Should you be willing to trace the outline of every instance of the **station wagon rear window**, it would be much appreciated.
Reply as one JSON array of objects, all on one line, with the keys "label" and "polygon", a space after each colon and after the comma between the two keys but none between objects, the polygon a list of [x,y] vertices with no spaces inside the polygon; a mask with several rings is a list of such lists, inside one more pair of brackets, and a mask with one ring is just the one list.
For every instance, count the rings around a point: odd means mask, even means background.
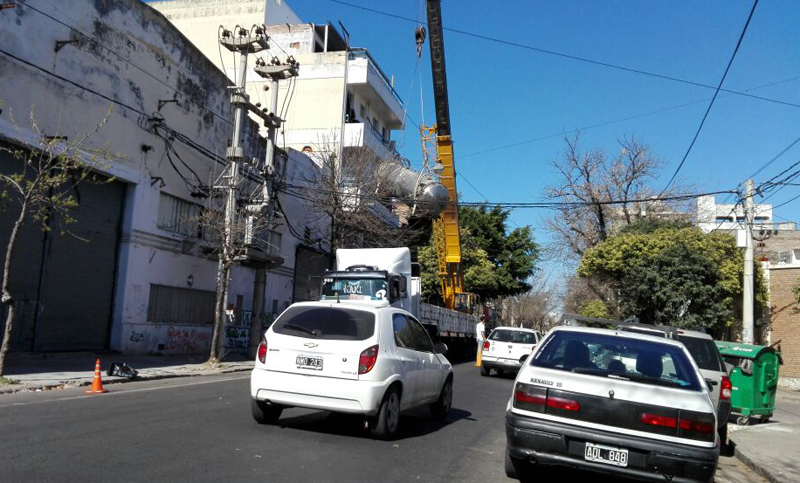
[{"label": "station wagon rear window", "polygon": [[301,306],[289,307],[278,319],[273,326],[274,332],[285,335],[326,340],[340,340],[363,341],[373,336],[375,329],[375,317],[374,313],[367,311],[342,308]]},{"label": "station wagon rear window", "polygon": [[542,348],[529,363],[534,366],[618,379],[627,380],[648,384],[700,391],[700,385],[694,369],[686,355],[681,348],[646,340],[592,333],[565,331],[557,331],[544,341]]},{"label": "station wagon rear window", "polygon": [[489,336],[489,341],[529,344],[536,344],[536,338],[534,333],[530,332],[499,329],[495,329]]}]

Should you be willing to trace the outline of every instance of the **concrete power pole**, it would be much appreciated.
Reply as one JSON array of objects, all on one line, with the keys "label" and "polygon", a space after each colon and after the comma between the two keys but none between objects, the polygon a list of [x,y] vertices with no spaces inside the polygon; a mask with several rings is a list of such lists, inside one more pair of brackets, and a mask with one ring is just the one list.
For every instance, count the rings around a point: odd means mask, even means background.
[{"label": "concrete power pole", "polygon": [[233,248],[233,227],[236,220],[240,165],[244,159],[244,151],[242,145],[242,132],[245,121],[246,111],[251,110],[258,111],[250,103],[245,90],[248,54],[259,52],[268,48],[267,39],[263,27],[254,26],[249,30],[237,25],[232,32],[224,28],[220,28],[219,44],[227,50],[240,53],[239,73],[236,85],[232,88],[231,103],[235,108],[233,129],[231,146],[227,150],[228,164],[223,184],[218,187],[224,191],[224,227],[222,235],[222,249],[219,255],[215,323],[212,339],[212,355],[209,360],[219,359],[220,349],[224,347],[224,315],[227,301],[228,283],[230,268],[235,256]]},{"label": "concrete power pole", "polygon": [[754,258],[753,235],[754,213],[755,210],[753,198],[754,194],[754,183],[752,179],[746,180],[746,195],[744,201],[746,240],[744,259],[743,294],[743,342],[747,344],[754,344]]},{"label": "concrete power pole", "polygon": [[[276,56],[269,64],[261,60],[257,61],[254,70],[259,76],[270,80],[270,98],[268,132],[264,167],[263,171],[264,181],[262,195],[262,203],[267,209],[267,217],[269,222],[273,218],[275,194],[274,187],[275,165],[275,147],[278,128],[282,125],[283,121],[277,113],[279,96],[279,80],[287,80],[298,75],[298,63],[290,55],[283,64]],[[266,280],[266,266],[258,266],[256,269],[253,298],[253,306],[248,351],[250,356],[254,357],[263,330],[262,325],[262,314],[264,310],[264,303]]]}]

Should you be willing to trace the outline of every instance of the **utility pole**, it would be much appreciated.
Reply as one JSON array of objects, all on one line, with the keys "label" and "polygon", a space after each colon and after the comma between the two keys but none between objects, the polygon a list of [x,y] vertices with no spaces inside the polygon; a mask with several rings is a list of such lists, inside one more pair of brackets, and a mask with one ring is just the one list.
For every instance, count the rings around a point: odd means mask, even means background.
[{"label": "utility pole", "polygon": [[216,362],[219,357],[218,347],[224,348],[224,335],[223,337],[225,306],[227,302],[228,282],[231,267],[234,262],[236,254],[234,249],[233,228],[236,218],[240,165],[244,159],[244,152],[241,142],[246,113],[247,110],[259,112],[257,108],[249,103],[249,98],[245,91],[248,55],[259,52],[268,48],[267,38],[263,27],[254,25],[249,30],[237,25],[232,32],[224,28],[220,28],[219,41],[221,46],[232,52],[240,54],[238,78],[231,94],[231,104],[235,107],[233,132],[231,146],[226,150],[228,164],[222,185],[217,188],[224,190],[224,226],[222,232],[221,249],[219,255],[216,302],[215,307],[215,324],[212,336],[210,362]]},{"label": "utility pole", "polygon": [[746,181],[746,195],[744,201],[746,240],[744,259],[743,294],[743,342],[747,344],[754,344],[754,270],[753,235],[754,213],[755,210],[753,198],[754,194],[754,182],[751,178]]},{"label": "utility pole", "polygon": [[[270,122],[264,122],[268,127],[268,132],[263,175],[264,179],[261,204],[266,207],[268,223],[273,219],[275,193],[274,188],[275,166],[275,148],[278,129],[284,121],[278,116],[279,80],[287,80],[298,75],[299,63],[290,55],[283,64],[277,57],[273,57],[269,64],[259,58],[253,71],[263,78],[269,79],[270,103],[268,115]],[[262,314],[264,310],[264,294],[266,283],[266,265],[258,265],[256,269],[253,298],[253,307],[250,331],[249,350],[250,356],[254,358],[262,330]]]}]

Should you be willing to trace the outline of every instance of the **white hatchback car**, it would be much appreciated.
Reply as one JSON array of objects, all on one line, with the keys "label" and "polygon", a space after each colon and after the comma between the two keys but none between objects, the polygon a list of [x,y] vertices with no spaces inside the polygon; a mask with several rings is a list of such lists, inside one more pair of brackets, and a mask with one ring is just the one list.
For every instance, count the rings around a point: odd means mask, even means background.
[{"label": "white hatchback car", "polygon": [[505,371],[514,372],[518,371],[541,338],[541,334],[537,331],[530,329],[515,327],[497,327],[490,334],[483,346],[482,351],[481,376],[489,376],[492,369],[500,374]]},{"label": "white hatchback car", "polygon": [[299,407],[365,415],[374,436],[383,439],[391,438],[397,431],[400,411],[428,404],[435,418],[444,419],[451,408],[453,375],[452,366],[443,354],[448,350],[444,344],[434,344],[422,324],[409,313],[386,304],[379,305],[351,302],[305,302],[292,305],[269,327],[261,341],[251,378],[252,414],[258,423],[275,423],[285,407]]}]

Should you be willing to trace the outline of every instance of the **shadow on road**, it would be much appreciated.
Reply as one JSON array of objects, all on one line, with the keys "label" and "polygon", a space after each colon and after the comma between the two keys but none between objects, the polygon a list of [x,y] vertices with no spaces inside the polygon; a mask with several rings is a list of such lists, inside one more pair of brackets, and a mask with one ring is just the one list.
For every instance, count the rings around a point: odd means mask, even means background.
[{"label": "shadow on road", "polygon": [[[276,425],[284,429],[290,429],[359,438],[372,438],[369,430],[365,428],[363,416],[328,412],[323,410],[298,416],[281,418]],[[474,421],[470,412],[456,408],[452,408],[447,419],[443,421],[434,420],[427,407],[421,407],[402,413],[396,440],[400,440],[420,437],[438,431],[451,424],[463,420]]]}]

